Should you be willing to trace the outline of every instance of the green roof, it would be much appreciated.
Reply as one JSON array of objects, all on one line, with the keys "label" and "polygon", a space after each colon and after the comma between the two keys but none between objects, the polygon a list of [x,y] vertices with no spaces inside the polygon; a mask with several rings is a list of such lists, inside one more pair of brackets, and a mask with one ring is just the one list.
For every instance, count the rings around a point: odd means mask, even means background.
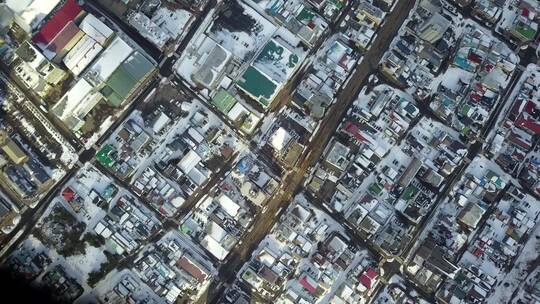
[{"label": "green roof", "polygon": [[329,0],[328,2],[327,0],[327,5],[330,5],[331,4],[338,9],[340,9],[344,6],[342,1],[336,0]]},{"label": "green roof", "polygon": [[100,92],[107,100],[109,104],[115,107],[117,107],[121,105],[124,99],[113,90],[110,86],[106,85],[100,91]]},{"label": "green roof", "polygon": [[[137,84],[138,80],[133,77],[123,65],[121,65],[115,70],[106,82],[107,86],[111,88],[122,100],[126,98],[135,87]],[[115,106],[119,105],[113,104]]]},{"label": "green roof", "polygon": [[121,105],[123,101],[127,98],[146,76],[151,72],[154,67],[144,56],[137,52],[136,52],[123,62],[111,75],[105,83],[105,87],[101,91],[101,92],[112,106],[117,107]]},{"label": "green roof", "polygon": [[265,107],[267,107],[275,92],[277,88],[277,86],[273,81],[263,74],[257,69],[252,66],[249,66],[242,76],[242,78],[236,83],[239,87],[251,95],[259,102]]},{"label": "green roof", "polygon": [[113,151],[113,147],[109,144],[105,144],[96,154],[96,157],[99,163],[103,165],[104,166],[109,168],[113,166],[115,161],[109,156],[112,151]]},{"label": "green roof", "polygon": [[418,191],[418,188],[414,186],[410,185],[412,186],[407,187],[403,193],[402,198],[407,201],[413,198]]},{"label": "green roof", "polygon": [[297,14],[297,19],[301,21],[312,21],[314,18],[315,14],[310,10],[305,7],[299,12],[298,16]]},{"label": "green roof", "polygon": [[536,32],[534,29],[529,26],[522,24],[524,25],[517,25],[515,26],[515,30],[521,35],[527,39],[530,40],[534,39]]},{"label": "green roof", "polygon": [[[270,40],[265,46],[261,52],[257,57],[255,61],[258,62],[262,62],[269,61],[274,63],[279,62],[282,58],[284,51],[285,51],[283,46],[277,43],[272,40]],[[287,59],[287,64],[286,62],[288,68],[293,68],[299,63],[299,58],[296,54],[288,52],[285,54],[290,53]]]},{"label": "green roof", "polygon": [[183,224],[181,225],[180,226],[180,231],[184,233],[189,235],[192,232],[191,229],[188,229],[190,228]]},{"label": "green roof", "polygon": [[222,113],[227,114],[236,103],[236,99],[228,92],[222,89],[215,95],[215,96],[212,100],[212,102]]},{"label": "green roof", "polygon": [[374,194],[379,195],[382,191],[383,188],[377,183],[373,183],[367,188]]}]

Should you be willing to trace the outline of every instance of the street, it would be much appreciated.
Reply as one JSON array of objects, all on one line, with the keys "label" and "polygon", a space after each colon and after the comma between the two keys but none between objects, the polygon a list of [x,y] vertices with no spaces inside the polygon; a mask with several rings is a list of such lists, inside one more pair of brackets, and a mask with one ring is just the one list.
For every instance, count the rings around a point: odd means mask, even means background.
[{"label": "street", "polygon": [[356,68],[352,77],[345,87],[338,94],[337,101],[324,118],[318,131],[313,140],[306,149],[307,153],[303,155],[296,168],[287,176],[279,193],[270,200],[265,214],[259,214],[254,221],[253,229],[243,238],[243,244],[231,252],[226,263],[221,266],[220,277],[226,284],[230,284],[234,281],[236,273],[249,258],[260,242],[268,233],[279,217],[279,213],[284,211],[296,193],[300,190],[309,168],[318,160],[349,106],[356,98],[359,91],[371,74],[376,73],[378,63],[389,46],[393,38],[413,7],[414,1],[400,0],[393,11],[388,15],[371,47]]}]

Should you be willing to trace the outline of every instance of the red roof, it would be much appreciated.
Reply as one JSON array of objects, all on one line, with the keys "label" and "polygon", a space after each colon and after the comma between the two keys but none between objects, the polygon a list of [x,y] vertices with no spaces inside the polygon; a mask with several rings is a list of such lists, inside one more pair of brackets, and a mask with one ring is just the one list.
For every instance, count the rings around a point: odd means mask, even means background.
[{"label": "red roof", "polygon": [[536,121],[528,119],[522,118],[518,118],[520,119],[516,120],[515,125],[516,125],[524,129],[528,130],[532,132],[536,135],[540,134],[540,123],[539,123]]},{"label": "red roof", "polygon": [[484,252],[480,248],[476,248],[473,253],[473,255],[477,257],[481,257],[482,256]]},{"label": "red roof", "polygon": [[311,285],[308,281],[307,276],[304,276],[303,278],[299,280],[299,282],[306,290],[312,294],[315,294],[316,292],[316,287]]},{"label": "red roof", "polygon": [[64,199],[69,202],[70,202],[74,199],[75,195],[74,191],[69,187],[66,187],[62,192],[61,194]]},{"label": "red roof", "polygon": [[46,49],[52,52],[57,53],[63,49],[75,36],[80,31],[73,21],[69,21],[64,27],[47,46]]},{"label": "red roof", "polygon": [[82,8],[77,4],[76,0],[66,0],[62,7],[57,11],[54,14],[41,28],[39,32],[33,37],[33,42],[35,43],[43,49],[47,45],[52,41],[61,30],[65,27],[67,23],[74,20],[82,11]]},{"label": "red roof", "polygon": [[529,17],[529,10],[527,8],[523,8],[522,10],[522,14],[521,15],[525,17]]},{"label": "red roof", "polygon": [[371,289],[371,283],[372,283],[370,278],[365,274],[367,273],[364,273],[360,275],[358,279],[359,279],[360,283],[368,289]]},{"label": "red roof", "polygon": [[373,279],[377,278],[378,274],[373,268],[370,268],[365,272],[368,277],[373,280]]},{"label": "red roof", "polygon": [[515,119],[520,113],[520,109],[522,104],[524,100],[522,99],[517,99],[511,109],[509,113],[513,116],[513,119],[511,120],[515,120]]},{"label": "red roof", "polygon": [[184,256],[183,256],[178,260],[176,265],[188,273],[199,282],[203,282],[207,277],[206,273],[205,273],[197,266]]},{"label": "red roof", "polygon": [[468,59],[478,64],[480,64],[482,60],[482,58],[478,55],[472,52],[471,52],[468,57]]},{"label": "red roof", "polygon": [[357,125],[349,121],[347,122],[346,122],[343,128],[343,132],[344,131],[352,136],[357,140],[360,141],[367,142],[368,140],[364,137],[362,135],[359,131],[359,129]]},{"label": "red roof", "polygon": [[518,135],[513,132],[512,131],[508,138],[511,142],[527,150],[531,148],[533,144],[523,139]]},{"label": "red roof", "polygon": [[473,100],[477,102],[481,100],[481,96],[475,92],[473,92],[470,94],[470,98]]},{"label": "red roof", "polygon": [[475,84],[475,86],[476,90],[480,91],[482,94],[486,92],[486,90],[482,83],[479,82]]},{"label": "red roof", "polygon": [[538,109],[535,103],[530,100],[528,100],[525,106],[523,111],[524,111],[529,114],[535,114]]}]

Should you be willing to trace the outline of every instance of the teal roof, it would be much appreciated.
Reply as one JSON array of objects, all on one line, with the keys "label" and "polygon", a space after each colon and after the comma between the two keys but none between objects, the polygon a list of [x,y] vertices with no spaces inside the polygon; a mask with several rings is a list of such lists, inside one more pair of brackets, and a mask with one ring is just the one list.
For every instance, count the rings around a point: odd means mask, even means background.
[{"label": "teal roof", "polygon": [[268,106],[269,102],[272,98],[276,90],[277,86],[274,82],[262,73],[257,69],[251,66],[249,66],[242,76],[242,78],[236,83],[239,87],[250,94],[265,107]]},{"label": "teal roof", "polygon": [[141,53],[136,52],[126,59],[122,65],[129,74],[135,79],[139,80],[143,78],[152,71],[154,67],[152,63],[144,57]]}]

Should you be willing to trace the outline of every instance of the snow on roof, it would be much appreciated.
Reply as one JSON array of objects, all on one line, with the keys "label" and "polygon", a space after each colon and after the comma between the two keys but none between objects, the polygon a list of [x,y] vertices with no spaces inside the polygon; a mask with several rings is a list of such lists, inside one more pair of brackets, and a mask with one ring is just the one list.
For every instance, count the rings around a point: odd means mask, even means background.
[{"label": "snow on roof", "polygon": [[81,22],[79,26],[81,30],[91,37],[96,41],[103,46],[106,44],[107,39],[111,37],[115,33],[111,29],[96,17],[92,14],[88,14]]},{"label": "snow on roof", "polygon": [[191,138],[192,137],[197,143],[201,143],[204,139],[204,136],[194,128],[192,127],[190,127],[187,131]]},{"label": "snow on roof", "polygon": [[185,200],[183,197],[179,196],[177,196],[171,200],[171,204],[176,208],[178,208],[182,206],[184,204]]},{"label": "snow on roof", "polygon": [[218,242],[222,242],[227,236],[228,234],[220,225],[213,221],[212,222],[211,220],[206,228],[207,235],[211,236],[210,237]]},{"label": "snow on roof", "polygon": [[158,118],[154,123],[152,127],[154,133],[157,133],[161,131],[171,120],[165,113],[161,112]]},{"label": "snow on roof", "polygon": [[278,151],[280,151],[285,148],[286,145],[288,144],[292,137],[291,136],[283,127],[280,127],[279,129],[275,131],[271,138],[271,143],[272,147]]},{"label": "snow on roof", "polygon": [[[62,120],[72,114],[75,109],[76,109],[86,96],[90,93],[93,88],[93,86],[84,79],[82,78],[67,92],[63,96],[53,109],[58,117]],[[60,107],[63,106],[63,108]]]},{"label": "snow on roof", "polygon": [[223,209],[231,216],[234,217],[237,215],[240,208],[241,207],[225,194],[222,194],[218,199],[218,201]]},{"label": "snow on roof", "polygon": [[63,61],[67,68],[77,77],[91,62],[103,49],[96,41],[86,34],[73,48],[64,58]]},{"label": "snow on roof", "polygon": [[190,180],[195,184],[198,186],[202,185],[208,178],[209,176],[208,171],[202,171],[198,168],[196,167],[189,171],[189,172],[187,175]]},{"label": "snow on roof", "polygon": [[185,10],[179,9],[172,11],[164,7],[162,7],[157,10],[151,20],[161,28],[169,32],[171,36],[175,37],[179,36],[186,27],[187,23],[190,21],[193,16],[191,13]]},{"label": "snow on roof", "polygon": [[240,117],[242,115],[249,112],[240,102],[236,102],[236,103],[227,114],[228,117],[233,121],[234,121]]},{"label": "snow on roof", "polygon": [[5,4],[27,24],[33,29],[37,27],[42,20],[57,6],[60,1],[61,0],[7,0]]},{"label": "snow on roof", "polygon": [[201,245],[206,249],[215,257],[219,260],[221,261],[222,260],[227,256],[228,252],[228,251],[221,246],[218,242],[208,235],[207,234],[201,242]]},{"label": "snow on roof", "polygon": [[94,230],[97,234],[101,234],[105,229],[106,228],[102,222],[97,222],[99,223],[95,226]]},{"label": "snow on roof", "polygon": [[90,68],[91,72],[95,74],[101,81],[106,81],[120,65],[134,50],[124,41],[120,38],[116,37],[110,45]]},{"label": "snow on roof", "polygon": [[201,160],[202,159],[194,150],[190,150],[181,160],[178,165],[178,167],[183,171],[181,172],[187,173],[191,171]]},{"label": "snow on roof", "polygon": [[168,42],[171,37],[168,32],[161,28],[156,24],[147,16],[139,12],[136,11],[129,14],[127,18],[129,24],[138,31],[141,35],[147,39],[155,45],[161,48]]}]

